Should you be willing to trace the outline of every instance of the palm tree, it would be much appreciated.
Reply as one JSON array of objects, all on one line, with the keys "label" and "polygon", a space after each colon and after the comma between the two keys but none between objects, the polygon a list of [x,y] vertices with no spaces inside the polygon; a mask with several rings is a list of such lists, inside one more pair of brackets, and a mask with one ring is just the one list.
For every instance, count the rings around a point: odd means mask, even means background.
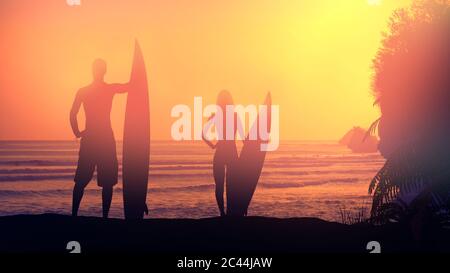
[{"label": "palm tree", "polygon": [[448,74],[450,70],[450,0],[416,0],[411,7],[395,11],[389,22],[389,32],[384,34],[382,45],[373,62],[374,73],[373,87],[376,103],[381,109],[381,117],[373,123],[369,131],[373,133],[377,127],[380,139],[379,149],[382,155],[387,159],[385,164],[371,181],[368,193],[373,194],[372,219],[378,222],[384,222],[390,219],[397,219],[403,215],[419,210],[427,209],[435,215],[448,215],[450,200],[450,86]]}]

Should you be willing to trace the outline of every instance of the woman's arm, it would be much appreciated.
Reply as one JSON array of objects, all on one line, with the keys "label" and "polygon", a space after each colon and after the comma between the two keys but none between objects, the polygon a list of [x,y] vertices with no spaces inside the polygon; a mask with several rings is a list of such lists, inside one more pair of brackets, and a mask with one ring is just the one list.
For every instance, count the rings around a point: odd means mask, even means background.
[{"label": "woman's arm", "polygon": [[216,147],[217,146],[210,141],[204,137],[203,132],[202,134],[202,138],[205,143],[212,149],[215,149]]},{"label": "woman's arm", "polygon": [[[211,140],[206,139],[204,135],[204,131],[202,129],[202,138],[205,143],[212,149],[215,149],[216,147],[217,146],[210,141]],[[212,114],[208,119],[209,122],[215,115],[216,114]]]}]

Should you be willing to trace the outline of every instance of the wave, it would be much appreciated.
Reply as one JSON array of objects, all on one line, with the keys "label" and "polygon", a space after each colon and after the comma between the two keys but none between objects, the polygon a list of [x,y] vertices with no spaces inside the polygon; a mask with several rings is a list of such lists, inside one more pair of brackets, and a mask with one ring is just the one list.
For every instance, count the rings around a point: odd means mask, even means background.
[{"label": "wave", "polygon": [[166,187],[150,188],[148,192],[150,193],[153,192],[166,192],[183,191],[187,191],[191,192],[196,191],[213,191],[215,187],[215,185],[213,184],[201,184],[199,185],[186,186],[172,187]]},{"label": "wave", "polygon": [[1,142],[0,140],[0,148],[3,149],[44,149],[42,148],[51,149],[56,149],[67,148],[71,149],[76,148],[80,145],[75,141],[6,141],[2,140]]},{"label": "wave", "polygon": [[[74,176],[74,171],[72,174],[48,175],[25,175],[7,176],[9,175],[0,176],[0,182],[28,182],[32,181],[53,180],[73,180]],[[160,173],[153,173],[149,172],[149,180],[156,179],[166,179],[166,180],[171,178],[178,181],[181,177],[185,180],[194,180],[200,178],[206,178],[211,177],[212,179],[212,174],[208,173],[190,173],[174,174],[166,173],[168,174]],[[118,178],[122,179],[121,173],[119,173]],[[93,180],[97,177],[94,175]]]},{"label": "wave", "polygon": [[[17,190],[19,191],[11,190],[0,190],[0,197],[12,197],[39,196],[46,197],[68,195],[72,195],[72,189],[53,189],[51,190]],[[154,193],[169,192],[181,192],[185,191],[192,192],[201,191],[199,192],[210,191],[214,191],[215,186],[212,184],[201,184],[199,185],[186,186],[170,187],[157,187],[148,189],[148,194]],[[102,189],[98,188],[96,189],[85,189],[84,194],[95,194],[99,193]],[[122,188],[117,186],[114,190],[114,194],[122,194]]]},{"label": "wave", "polygon": [[368,158],[362,157],[341,157],[325,158],[319,157],[321,158],[309,157],[301,157],[273,158],[269,159],[271,163],[288,165],[292,164],[305,163],[310,164],[314,163],[319,164],[355,164],[353,163],[362,164],[375,164],[384,163],[386,160],[378,157],[373,157]]},{"label": "wave", "polygon": [[[338,164],[349,164],[354,163],[363,164],[366,166],[379,166],[385,162],[383,161],[357,161],[351,162],[338,160],[322,162],[322,161],[311,162],[312,160],[300,160],[304,162],[286,162],[268,159],[267,160],[264,165],[264,169],[290,169],[313,168],[329,167]],[[209,161],[191,160],[182,161],[178,160],[152,160],[149,167],[151,171],[164,170],[212,170],[212,162]],[[0,160],[0,166],[11,167],[65,167],[70,166],[75,168],[77,164],[77,161],[57,160]],[[16,173],[20,173],[19,169],[0,169],[0,174]],[[33,173],[32,168],[23,168],[23,173]],[[53,169],[47,169],[50,173],[58,170],[57,168]],[[44,173],[47,171],[37,171],[34,173]],[[121,162],[119,159],[119,166],[121,166]]]},{"label": "wave", "polygon": [[[60,174],[54,174],[55,171],[44,170],[43,172],[29,172],[28,175],[4,175],[0,176],[0,182],[24,182],[31,181],[54,180],[73,180],[75,171],[74,170],[58,172]],[[294,171],[290,172],[274,171],[262,172],[262,177],[272,177],[281,176],[287,179],[291,179],[292,176],[299,177],[311,175],[341,174],[365,174],[369,172],[375,173],[377,171],[375,170],[353,170],[319,171]],[[174,180],[180,180],[181,177],[184,180],[192,180],[209,178],[213,179],[213,175],[210,173],[155,173],[149,172],[149,180],[155,179]],[[120,172],[117,178],[121,179],[122,177]],[[39,175],[32,175],[34,174],[41,174]],[[46,174],[53,174],[54,175],[48,175]]]},{"label": "wave", "polygon": [[76,150],[0,150],[0,156],[53,156],[57,155],[58,156],[74,156],[78,155],[78,151]]},{"label": "wave", "polygon": [[[270,183],[266,182],[257,184],[259,188],[275,189],[292,188],[299,188],[311,186],[320,186],[325,184],[338,183],[351,183],[358,182],[358,179],[354,178],[349,178],[345,179],[333,179],[321,181],[309,181],[294,183],[295,182],[277,183]],[[16,197],[39,196],[46,197],[68,195],[72,194],[72,189],[53,189],[51,190],[0,190],[0,197]],[[184,186],[156,187],[150,187],[148,190],[148,194],[156,193],[175,192],[204,192],[209,191],[212,193],[216,185],[212,184],[204,184]],[[101,191],[100,187],[96,189],[85,189],[85,194],[97,194]],[[118,186],[113,190],[117,194],[122,194],[122,186]]]},{"label": "wave", "polygon": [[[150,162],[150,169],[157,170],[165,170],[188,169],[212,169],[212,161],[181,161],[155,160]],[[52,167],[71,166],[75,167],[77,165],[77,161],[51,160],[0,160],[0,166],[13,166],[20,167],[18,166],[29,167]],[[265,168],[297,168],[320,167],[328,167],[334,165],[333,163],[314,162],[304,163],[292,163],[272,162],[269,158],[264,165]],[[121,163],[119,160],[119,166]]]},{"label": "wave", "polygon": [[31,181],[52,180],[73,180],[74,175],[42,175],[38,176],[28,175],[20,175],[18,176],[0,176],[0,182],[15,182],[22,181],[20,182]]},{"label": "wave", "polygon": [[[63,174],[70,173],[74,175],[76,168],[44,168],[46,169],[38,168],[22,168],[20,169],[0,169],[0,174],[56,174],[54,173]],[[209,170],[212,168],[208,166],[170,166],[156,167],[150,166],[150,173],[153,171],[168,171],[172,170],[177,171],[200,170]],[[121,168],[118,169],[121,171]]]},{"label": "wave", "polygon": [[[0,166],[77,166],[77,160],[70,161],[64,160],[40,160],[0,160]],[[178,166],[187,165],[212,165],[212,162],[207,160],[156,160],[150,161],[150,168],[153,165],[180,165]],[[121,160],[119,158],[119,164],[121,164]]]},{"label": "wave", "polygon": [[74,166],[76,165],[76,161],[71,161],[41,160],[0,160],[0,166]]},{"label": "wave", "polygon": [[32,169],[26,168],[24,169],[0,169],[0,174],[51,174],[58,173],[62,174],[69,173],[75,173],[75,169],[73,168],[68,169],[66,168],[62,168],[42,169]]},{"label": "wave", "polygon": [[263,175],[266,176],[296,176],[317,175],[338,174],[361,174],[374,173],[378,171],[379,170],[375,168],[373,169],[347,169],[333,170],[325,169],[321,170],[303,171],[286,171],[274,170],[276,171],[271,170],[263,171]]},{"label": "wave", "polygon": [[331,179],[320,181],[309,181],[294,183],[296,182],[276,183],[266,183],[268,182],[258,184],[258,188],[260,186],[266,188],[300,188],[310,186],[318,186],[326,184],[339,183],[354,183],[359,181],[359,179],[355,178],[345,178],[341,179]]},{"label": "wave", "polygon": [[[0,182],[28,181],[51,180],[72,180],[75,173],[75,168],[63,168],[35,169],[26,168],[22,169],[0,169]],[[167,167],[151,167],[149,173],[149,179],[169,179],[178,180],[182,178],[186,180],[190,180],[208,178],[213,178],[212,172],[210,167],[200,166],[192,166],[186,167],[171,166]],[[332,174],[349,175],[375,173],[378,169],[374,168],[366,169],[350,169],[352,168],[338,169],[304,170],[285,170],[265,168],[262,173],[262,177],[302,177],[312,175],[328,175]],[[157,171],[183,171],[183,172],[162,173]],[[186,173],[185,171],[207,171],[205,172],[194,172]],[[121,169],[119,169],[119,178],[121,178]]]},{"label": "wave", "polygon": [[[58,196],[63,195],[72,194],[72,190],[60,189],[54,189],[52,190],[41,190],[43,191],[35,190],[22,190],[18,191],[12,190],[0,190],[0,197],[21,197],[38,196],[45,197]],[[87,189],[84,191],[88,193],[93,192],[98,190]]]}]

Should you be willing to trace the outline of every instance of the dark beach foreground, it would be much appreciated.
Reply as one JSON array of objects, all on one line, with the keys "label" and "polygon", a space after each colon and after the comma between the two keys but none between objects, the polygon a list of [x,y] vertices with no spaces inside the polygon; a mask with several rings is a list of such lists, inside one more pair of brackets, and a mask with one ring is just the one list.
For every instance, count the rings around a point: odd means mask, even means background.
[{"label": "dark beach foreground", "polygon": [[313,218],[298,218],[286,219],[255,217],[238,218],[174,219],[149,219],[135,222],[118,219],[104,219],[92,217],[82,217],[74,218],[70,216],[51,214],[42,215],[21,215],[0,217],[0,252],[45,252],[68,253],[66,246],[69,241],[79,241],[83,253],[114,252],[135,252],[167,254],[179,253],[186,254],[230,254],[249,253],[254,254],[271,253],[275,254],[309,252],[345,252],[368,253],[366,246],[369,241],[378,241],[381,246],[381,252],[404,252],[429,251],[433,252],[450,251],[450,231],[442,229],[434,230],[420,242],[414,241],[408,229],[398,223],[384,226],[373,226],[366,224],[346,225]]}]

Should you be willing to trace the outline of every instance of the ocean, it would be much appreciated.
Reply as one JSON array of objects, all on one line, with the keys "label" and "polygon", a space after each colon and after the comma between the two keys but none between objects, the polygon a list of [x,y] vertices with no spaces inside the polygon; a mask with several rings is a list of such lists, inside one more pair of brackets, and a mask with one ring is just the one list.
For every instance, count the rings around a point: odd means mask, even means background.
[{"label": "ocean", "polygon": [[[384,159],[377,153],[355,154],[337,142],[297,141],[282,142],[277,151],[268,153],[260,180],[249,209],[249,215],[265,216],[285,218],[296,217],[316,217],[331,221],[340,221],[340,210],[357,213],[363,208],[369,211],[371,204],[368,188],[371,179],[384,163]],[[79,142],[75,141],[0,141],[0,215],[53,213],[70,214],[74,173],[76,166]],[[187,142],[157,141],[151,143],[151,153],[149,183],[147,202],[150,211],[149,218],[198,218],[218,216],[218,211],[214,195],[214,182],[212,174],[212,160],[214,151],[202,142]],[[79,214],[87,216],[101,216],[101,190],[94,179],[86,188]],[[110,213],[110,217],[123,218],[121,174],[119,172],[119,182],[115,189]],[[118,159],[121,163],[121,142],[117,142]]]}]

